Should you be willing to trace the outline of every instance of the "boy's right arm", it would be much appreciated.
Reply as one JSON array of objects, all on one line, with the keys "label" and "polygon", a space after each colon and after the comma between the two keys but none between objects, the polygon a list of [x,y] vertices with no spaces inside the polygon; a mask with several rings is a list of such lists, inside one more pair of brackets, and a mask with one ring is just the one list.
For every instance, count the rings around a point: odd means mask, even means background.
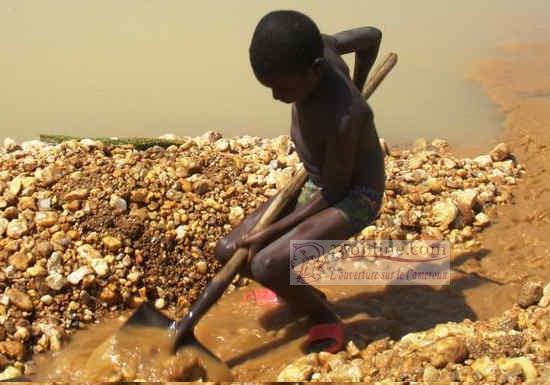
[{"label": "boy's right arm", "polygon": [[330,37],[335,46],[338,53],[341,55],[353,52],[355,53],[355,61],[353,79],[354,83],[360,91],[362,91],[369,72],[373,65],[377,56],[382,36],[381,31],[374,27],[362,27],[336,33]]}]

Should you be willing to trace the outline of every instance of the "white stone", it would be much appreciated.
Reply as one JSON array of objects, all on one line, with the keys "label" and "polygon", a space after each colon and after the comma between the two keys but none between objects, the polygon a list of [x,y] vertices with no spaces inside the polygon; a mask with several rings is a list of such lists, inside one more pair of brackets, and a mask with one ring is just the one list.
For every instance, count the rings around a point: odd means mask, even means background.
[{"label": "white stone", "polygon": [[449,200],[444,200],[438,202],[432,207],[433,219],[435,223],[442,227],[446,228],[456,217],[458,213],[458,209],[454,203]]},{"label": "white stone", "polygon": [[155,302],[155,307],[159,310],[164,308],[166,304],[164,298],[158,298]]},{"label": "white stone", "polygon": [[475,218],[474,225],[482,227],[484,227],[490,224],[490,220],[488,216],[485,213],[481,212],[477,214],[476,214]]},{"label": "white stone", "polygon": [[77,251],[80,257],[84,259],[85,261],[90,262],[95,259],[99,259],[103,257],[102,256],[100,252],[90,245],[86,244],[83,245],[77,248]]},{"label": "white stone", "polygon": [[6,230],[6,235],[11,238],[14,239],[19,239],[24,235],[27,233],[28,229],[26,222],[22,220],[13,220],[9,222],[9,223]]},{"label": "white stone", "polygon": [[511,153],[511,151],[509,147],[506,143],[500,143],[494,147],[490,152],[489,154],[492,160],[495,161],[501,161],[509,157]]},{"label": "white stone", "polygon": [[460,204],[464,205],[469,208],[472,209],[476,201],[477,196],[478,194],[476,190],[472,189],[465,189],[467,190],[462,190],[454,192],[453,195],[454,198],[457,203]]},{"label": "white stone", "polygon": [[482,169],[487,169],[493,166],[493,162],[490,156],[488,155],[481,155],[477,157],[472,160]]},{"label": "white stone", "polygon": [[49,305],[53,303],[53,297],[50,295],[49,294],[42,296],[40,299],[41,302],[47,305]]},{"label": "white stone", "polygon": [[215,148],[219,151],[228,151],[230,148],[230,144],[228,139],[223,138],[218,140],[215,143]]},{"label": "white stone", "polygon": [[102,277],[108,274],[109,272],[109,267],[107,261],[106,261],[102,258],[95,258],[90,261],[90,264],[95,273],[100,277]]},{"label": "white stone", "polygon": [[51,210],[51,198],[46,198],[42,199],[39,199],[37,202],[38,209],[41,211],[47,211]]},{"label": "white stone", "polygon": [[186,238],[188,227],[185,225],[180,225],[175,229],[176,235],[176,239],[181,241],[182,240]]},{"label": "white stone", "polygon": [[83,266],[74,271],[67,276],[67,281],[73,285],[77,285],[86,275],[91,273],[90,269],[86,266]]},{"label": "white stone", "polygon": [[60,252],[54,251],[50,256],[47,261],[47,269],[49,273],[53,272],[57,272],[59,273],[63,272],[62,260],[62,256]]},{"label": "white stone", "polygon": [[21,189],[22,185],[22,178],[21,176],[17,176],[11,181],[10,182],[8,186],[8,191],[15,196],[17,196],[19,193]]},{"label": "white stone", "polygon": [[230,208],[229,219],[229,221],[232,226],[236,226],[237,225],[243,220],[244,216],[244,209],[239,206],[235,206]]},{"label": "white stone", "polygon": [[61,290],[66,284],[66,280],[64,276],[59,273],[54,271],[49,274],[45,281],[46,281],[47,286],[51,289],[57,291]]},{"label": "white stone", "polygon": [[110,198],[110,202],[109,203],[112,208],[119,212],[125,212],[127,209],[127,202],[122,198],[115,194],[112,194]]},{"label": "white stone", "polygon": [[3,143],[3,147],[6,152],[11,152],[17,149],[18,145],[14,140],[8,137],[4,139]]}]

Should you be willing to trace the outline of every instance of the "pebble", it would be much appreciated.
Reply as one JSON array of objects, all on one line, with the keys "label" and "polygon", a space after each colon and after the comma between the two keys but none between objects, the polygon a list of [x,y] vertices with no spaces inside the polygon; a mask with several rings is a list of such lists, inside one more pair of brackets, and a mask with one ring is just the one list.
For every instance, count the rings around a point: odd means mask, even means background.
[{"label": "pebble", "polygon": [[165,299],[163,298],[159,298],[157,299],[156,299],[154,304],[156,308],[160,310],[164,308],[166,304]]},{"label": "pebble", "polygon": [[491,157],[492,161],[502,161],[509,157],[511,153],[511,151],[509,147],[506,143],[499,143],[490,151],[489,156]]},{"label": "pebble", "polygon": [[65,286],[67,281],[63,275],[57,272],[54,271],[49,273],[45,280],[48,287],[53,290],[55,291],[59,291],[60,290]]},{"label": "pebble", "polygon": [[103,277],[110,273],[109,272],[109,267],[107,261],[102,258],[95,258],[90,261],[90,264],[95,273],[100,277]]},{"label": "pebble", "polygon": [[500,369],[506,372],[512,370],[516,367],[519,367],[528,381],[533,380],[538,376],[538,372],[533,363],[529,358],[525,357],[514,357],[512,358],[501,358],[496,361]]},{"label": "pebble", "polygon": [[17,368],[11,365],[5,368],[0,374],[0,381],[3,381],[16,378],[22,376],[23,374],[20,369]]},{"label": "pebble", "polygon": [[63,197],[66,202],[70,202],[76,200],[85,200],[88,196],[89,192],[88,189],[80,188],[82,189],[77,189],[72,191],[68,193]]},{"label": "pebble", "polygon": [[88,244],[85,244],[77,248],[77,251],[80,257],[84,259],[85,261],[89,262],[95,259],[103,258],[100,252],[95,249],[95,248]]},{"label": "pebble", "polygon": [[51,211],[40,211],[35,214],[35,222],[37,226],[44,227],[50,227],[57,223],[58,219],[58,215],[57,212]]},{"label": "pebble", "polygon": [[430,347],[428,355],[430,362],[434,367],[439,369],[444,367],[449,363],[458,363],[463,361],[467,356],[468,352],[464,340],[454,336],[448,336],[434,343],[434,345]]},{"label": "pebble", "polygon": [[28,294],[18,289],[11,288],[7,289],[6,293],[11,303],[12,303],[18,308],[25,311],[32,311],[34,308],[33,302]]},{"label": "pebble", "polygon": [[485,213],[481,212],[477,214],[476,213],[475,218],[474,225],[481,227],[485,227],[489,225],[490,224],[490,220],[488,216]]},{"label": "pebble", "polygon": [[82,280],[86,275],[91,273],[90,269],[86,266],[83,266],[74,271],[67,276],[67,281],[73,285],[76,285],[82,281]]},{"label": "pebble", "polygon": [[458,214],[458,210],[456,206],[452,201],[448,200],[444,200],[437,203],[432,207],[432,210],[434,223],[440,226],[440,228],[447,228],[454,220]]},{"label": "pebble", "polygon": [[537,282],[529,281],[524,283],[520,289],[517,301],[518,305],[524,308],[530,306],[539,302],[543,295],[543,286],[542,282]]},{"label": "pebble", "polygon": [[284,368],[279,374],[277,378],[277,382],[288,382],[305,381],[309,381],[311,376],[314,372],[314,368],[312,365],[304,364],[291,364]]},{"label": "pebble", "polygon": [[208,266],[206,262],[207,261],[200,261],[196,263],[196,266],[197,270],[199,273],[204,275],[205,274],[208,272]]},{"label": "pebble", "polygon": [[126,201],[122,198],[115,194],[112,194],[110,198],[109,204],[116,212],[121,213],[126,211],[128,207]]},{"label": "pebble", "polygon": [[28,268],[31,261],[31,257],[29,257],[26,253],[18,252],[13,254],[9,257],[9,262],[12,266],[21,271],[25,271]]},{"label": "pebble", "polygon": [[51,305],[53,302],[53,297],[51,295],[47,294],[45,295],[43,295],[40,299],[40,301],[46,305]]},{"label": "pebble", "polygon": [[5,233],[8,226],[9,222],[6,218],[0,218],[0,236],[3,236]]},{"label": "pebble", "polygon": [[26,222],[21,220],[11,220],[7,226],[6,233],[7,236],[13,239],[20,239],[22,236],[27,234],[28,230],[28,228]]},{"label": "pebble", "polygon": [[493,162],[491,156],[487,155],[481,155],[473,159],[473,162],[477,164],[481,169],[488,169],[493,166]]},{"label": "pebble", "polygon": [[544,288],[542,297],[539,302],[538,305],[538,306],[543,307],[548,307],[550,304],[550,283],[548,283]]},{"label": "pebble", "polygon": [[229,217],[229,223],[234,227],[238,225],[244,218],[244,210],[241,206],[235,206],[230,208]]},{"label": "pebble", "polygon": [[105,237],[103,237],[103,245],[110,251],[118,251],[122,246],[122,242],[117,238],[109,236]]}]

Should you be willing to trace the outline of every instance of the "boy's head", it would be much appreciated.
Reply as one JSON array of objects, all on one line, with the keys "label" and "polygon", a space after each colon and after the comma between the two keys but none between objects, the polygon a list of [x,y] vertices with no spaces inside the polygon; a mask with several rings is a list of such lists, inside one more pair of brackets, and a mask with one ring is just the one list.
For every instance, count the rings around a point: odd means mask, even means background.
[{"label": "boy's head", "polygon": [[319,29],[310,18],[299,12],[287,10],[272,11],[264,16],[257,25],[253,35],[249,50],[251,64],[255,75],[262,84],[272,89],[274,98],[286,103],[301,101],[307,98],[317,83],[322,73],[323,43]]}]

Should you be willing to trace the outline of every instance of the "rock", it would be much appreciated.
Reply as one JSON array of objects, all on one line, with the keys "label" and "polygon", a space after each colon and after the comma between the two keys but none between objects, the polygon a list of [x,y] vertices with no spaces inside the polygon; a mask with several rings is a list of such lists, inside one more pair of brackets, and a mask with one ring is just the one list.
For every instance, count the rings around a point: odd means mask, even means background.
[{"label": "rock", "polygon": [[453,160],[449,158],[443,158],[442,163],[444,168],[448,169],[452,169],[456,167],[457,165],[457,163]]},{"label": "rock", "polygon": [[11,302],[18,308],[25,311],[32,311],[34,308],[33,302],[28,294],[24,292],[13,288],[9,288],[11,289],[7,289],[6,293]]},{"label": "rock", "polygon": [[8,137],[4,139],[3,144],[3,148],[7,153],[12,152],[18,149],[19,147],[19,146],[16,141],[15,141],[11,138]]},{"label": "rock", "polygon": [[39,256],[45,258],[49,258],[53,251],[53,247],[49,241],[41,240],[36,243],[36,251],[38,255]]},{"label": "rock", "polygon": [[215,143],[215,148],[219,151],[220,151],[224,152],[229,150],[230,148],[230,144],[228,139],[225,139],[224,138],[217,140]]},{"label": "rock", "polygon": [[360,382],[363,378],[364,375],[360,367],[349,364],[342,364],[332,371],[329,375],[331,381],[344,382]]},{"label": "rock", "polygon": [[526,308],[539,302],[543,295],[543,287],[542,282],[537,282],[529,281],[523,284],[519,292],[517,302],[521,307]]},{"label": "rock", "polygon": [[46,305],[51,305],[53,302],[53,297],[51,295],[47,294],[40,298],[40,301]]},{"label": "rock", "polygon": [[52,271],[59,272],[59,273],[63,272],[63,265],[62,267],[63,262],[61,253],[57,252],[53,252],[47,262],[47,268],[48,272],[54,272]]},{"label": "rock", "polygon": [[206,179],[201,179],[203,180],[199,180],[193,184],[193,191],[201,196],[211,190],[212,186],[211,182],[210,181]]},{"label": "rock", "polygon": [[0,374],[0,381],[3,381],[16,378],[21,377],[23,374],[20,369],[17,368],[17,367],[9,365]]},{"label": "rock", "polygon": [[66,202],[70,202],[76,200],[83,200],[87,199],[89,192],[87,189],[82,188],[80,189],[74,190],[68,193],[63,197]]},{"label": "rock", "polygon": [[415,152],[426,150],[426,149],[428,145],[427,140],[424,138],[419,138],[415,140],[412,146],[412,151]]},{"label": "rock", "polygon": [[277,382],[285,382],[306,381],[310,380],[311,376],[314,372],[314,368],[312,365],[304,364],[291,364],[284,368],[282,372],[277,376]]},{"label": "rock", "polygon": [[501,370],[505,372],[511,371],[515,367],[519,367],[528,381],[533,380],[538,376],[538,372],[534,365],[530,359],[526,357],[515,357],[513,358],[499,358],[496,362]]},{"label": "rock", "polygon": [[22,186],[22,178],[19,176],[17,176],[10,182],[8,186],[8,190],[13,196],[17,196],[21,190]]},{"label": "rock", "polygon": [[360,350],[357,347],[353,341],[349,341],[346,346],[346,349],[350,357],[355,358],[360,356],[361,354]]},{"label": "rock", "polygon": [[485,356],[475,360],[471,365],[472,369],[480,374],[485,378],[490,378],[495,377],[498,371],[498,367],[496,363],[492,361],[489,357]]},{"label": "rock", "polygon": [[449,363],[459,363],[464,361],[468,354],[465,342],[462,338],[454,336],[448,336],[437,341],[428,348],[427,356],[433,366],[439,369],[445,367]]},{"label": "rock", "polygon": [[481,155],[473,159],[473,162],[478,165],[479,168],[484,169],[488,169],[492,167],[493,163],[491,156],[487,155]]},{"label": "rock", "polygon": [[54,291],[58,291],[62,289],[66,284],[66,280],[64,276],[57,272],[54,271],[49,273],[45,280],[48,287]]},{"label": "rock", "polygon": [[185,225],[179,225],[175,230],[176,234],[176,238],[179,242],[180,241],[184,240],[187,235],[187,233],[188,227]]},{"label": "rock", "polygon": [[7,226],[6,233],[7,236],[13,239],[20,239],[22,236],[27,234],[28,230],[28,228],[26,222],[21,220],[11,220]]},{"label": "rock", "polygon": [[26,271],[26,273],[28,273],[30,277],[34,277],[45,276],[47,275],[47,271],[42,265],[38,264],[28,268]]},{"label": "rock", "polygon": [[107,236],[102,239],[103,245],[110,251],[114,252],[118,251],[121,247],[122,246],[122,242],[118,239],[114,237],[110,236]]},{"label": "rock", "polygon": [[36,200],[32,197],[26,196],[25,197],[21,197],[19,200],[18,206],[17,206],[20,211],[23,211],[28,209],[30,210],[37,211],[37,207],[35,201]]},{"label": "rock", "polygon": [[40,211],[35,214],[35,223],[37,226],[44,227],[50,227],[56,224],[58,219],[58,215],[57,212],[51,211]]},{"label": "rock", "polygon": [[85,261],[89,262],[94,259],[102,258],[102,256],[100,252],[95,249],[95,248],[88,244],[85,244],[77,248],[77,251],[80,257],[84,259]]},{"label": "rock", "polygon": [[238,225],[244,218],[245,214],[243,208],[239,206],[235,206],[230,208],[229,217],[229,223],[234,227]]},{"label": "rock", "polygon": [[99,299],[104,302],[105,302],[110,305],[114,305],[115,304],[119,301],[120,297],[119,293],[115,285],[113,284],[109,284],[103,288],[100,294]]},{"label": "rock", "polygon": [[42,199],[39,199],[37,205],[39,210],[42,211],[50,211],[51,209],[51,198],[46,198]]},{"label": "rock", "polygon": [[476,202],[477,196],[478,195],[476,190],[472,189],[465,189],[467,190],[463,190],[457,191],[453,193],[453,197],[456,203],[459,204],[463,205],[472,210]]},{"label": "rock", "polygon": [[86,275],[91,273],[90,269],[86,266],[83,266],[74,271],[67,276],[67,281],[73,285],[77,285]]},{"label": "rock", "polygon": [[2,237],[5,233],[7,229],[9,222],[6,218],[0,218],[0,237]]},{"label": "rock", "polygon": [[109,267],[107,262],[102,258],[95,258],[90,261],[90,264],[95,273],[100,277],[102,277],[106,276],[109,272]]},{"label": "rock", "polygon": [[143,188],[141,189],[133,190],[131,193],[130,201],[136,203],[146,203],[147,191],[147,190]]},{"label": "rock", "polygon": [[132,271],[134,272],[131,272],[127,275],[127,279],[131,282],[135,282],[134,283],[138,282],[140,278],[141,278],[143,274],[137,271]]},{"label": "rock", "polygon": [[12,254],[9,258],[9,264],[16,268],[17,270],[24,271],[29,267],[31,260],[31,258],[25,253],[17,252],[19,253]]},{"label": "rock", "polygon": [[196,267],[198,272],[203,275],[207,273],[208,269],[208,267],[206,261],[200,261],[196,263]]},{"label": "rock", "polygon": [[110,198],[109,205],[116,211],[114,212],[120,213],[125,212],[127,209],[127,203],[124,199],[119,196],[115,194],[112,194]]},{"label": "rock", "polygon": [[489,153],[490,158],[491,157],[492,161],[502,161],[506,159],[511,155],[511,151],[509,147],[506,143],[500,143],[494,147]]},{"label": "rock", "polygon": [[550,283],[549,283],[544,287],[543,291],[543,295],[538,304],[538,306],[543,307],[548,307],[550,304]]},{"label": "rock", "polygon": [[164,308],[166,304],[165,299],[163,298],[159,298],[155,300],[155,308],[159,309],[160,310]]},{"label": "rock", "polygon": [[458,214],[458,210],[456,206],[452,201],[448,200],[444,200],[438,202],[432,207],[433,221],[442,228],[447,228],[454,220]]},{"label": "rock", "polygon": [[479,227],[485,227],[489,225],[490,224],[490,220],[488,216],[485,213],[481,212],[475,216],[474,226],[475,225]]}]

